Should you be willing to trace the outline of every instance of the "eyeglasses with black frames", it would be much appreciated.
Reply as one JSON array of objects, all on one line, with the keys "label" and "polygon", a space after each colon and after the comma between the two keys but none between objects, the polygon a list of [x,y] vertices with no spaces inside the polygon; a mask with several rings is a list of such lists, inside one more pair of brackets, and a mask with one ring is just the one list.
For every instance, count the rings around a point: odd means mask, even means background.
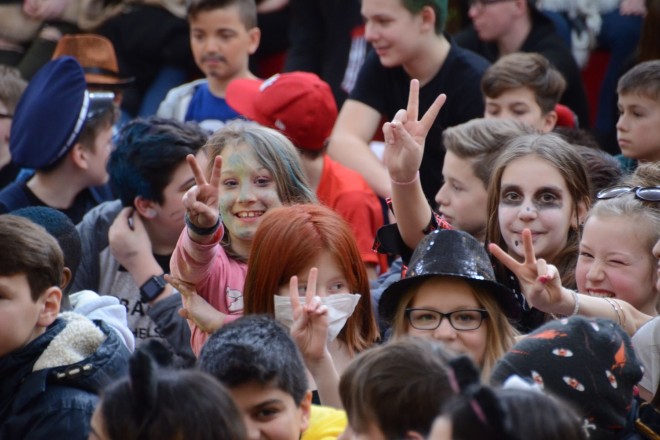
[{"label": "eyeglasses with black frames", "polygon": [[480,327],[484,319],[488,316],[488,311],[481,309],[475,309],[459,310],[448,313],[444,313],[434,310],[419,308],[408,308],[405,312],[405,316],[412,327],[419,330],[435,330],[440,326],[444,318],[448,319],[450,324],[455,330],[460,331],[476,330]]},{"label": "eyeglasses with black frames", "polygon": [[625,194],[634,193],[635,197],[641,200],[651,202],[660,202],[660,186],[646,187],[617,186],[600,190],[595,197],[600,200],[615,198]]}]

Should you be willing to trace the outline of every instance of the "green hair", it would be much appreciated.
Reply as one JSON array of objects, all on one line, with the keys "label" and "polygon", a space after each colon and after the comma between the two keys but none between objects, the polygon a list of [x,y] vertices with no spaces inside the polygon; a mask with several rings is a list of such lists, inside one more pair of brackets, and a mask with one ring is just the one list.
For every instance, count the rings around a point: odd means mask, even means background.
[{"label": "green hair", "polygon": [[402,0],[404,7],[414,15],[420,13],[425,6],[429,6],[434,10],[436,17],[435,30],[438,35],[443,34],[448,14],[448,0]]}]

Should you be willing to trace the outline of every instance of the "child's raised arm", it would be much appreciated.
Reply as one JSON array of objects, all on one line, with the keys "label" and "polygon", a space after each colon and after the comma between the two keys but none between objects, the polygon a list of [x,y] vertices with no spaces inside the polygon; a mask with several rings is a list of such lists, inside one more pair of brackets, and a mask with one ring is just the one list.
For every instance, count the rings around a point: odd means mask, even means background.
[{"label": "child's raised arm", "polygon": [[521,286],[521,290],[529,304],[546,313],[570,316],[577,314],[590,317],[600,317],[610,319],[616,322],[630,335],[634,334],[642,325],[652,318],[638,310],[623,300],[608,298],[602,298],[581,294],[563,287],[557,268],[542,259],[536,259],[532,242],[532,235],[530,229],[525,229],[522,235],[524,250],[524,262],[519,262],[509,255],[497,245],[493,243],[489,244],[489,250],[497,259],[516,275]]},{"label": "child's raised arm", "polygon": [[316,384],[320,400],[323,405],[342,408],[341,400],[339,396],[339,376],[334,365],[333,360],[327,347],[328,323],[328,307],[321,304],[320,298],[316,294],[316,284],[318,273],[318,268],[312,268],[309,274],[305,297],[305,304],[301,306],[299,298],[298,281],[297,275],[290,278],[289,293],[292,308],[293,322],[290,331],[291,336],[302,353],[304,361]]},{"label": "child's raised arm", "polygon": [[193,173],[195,180],[195,185],[186,192],[183,197],[183,205],[186,210],[186,222],[188,233],[193,240],[199,243],[206,244],[217,240],[214,233],[209,233],[211,229],[217,230],[220,226],[221,220],[218,207],[219,195],[220,176],[222,164],[222,157],[218,155],[215,157],[209,182],[208,183],[201,168],[194,155],[188,155],[186,159]]},{"label": "child's raised arm", "polygon": [[186,159],[194,175],[195,185],[184,194],[182,201],[183,205],[186,210],[185,217],[186,227],[180,236],[170,262],[172,275],[185,282],[196,285],[207,275],[216,255],[216,245],[222,237],[224,231],[218,205],[219,197],[220,173],[222,162],[221,156],[215,157],[210,178],[208,183],[199,164],[193,155],[188,155]]},{"label": "child's raised arm", "polygon": [[384,124],[383,129],[385,144],[384,159],[392,184],[392,203],[398,228],[405,243],[411,250],[415,248],[424,235],[423,231],[428,225],[431,218],[431,209],[422,189],[421,183],[419,179],[419,170],[424,152],[424,145],[426,137],[436,117],[446,100],[446,94],[439,95],[425,114],[418,121],[419,97],[419,80],[413,79],[410,84],[410,89],[407,109],[402,109],[398,111],[392,121]]}]

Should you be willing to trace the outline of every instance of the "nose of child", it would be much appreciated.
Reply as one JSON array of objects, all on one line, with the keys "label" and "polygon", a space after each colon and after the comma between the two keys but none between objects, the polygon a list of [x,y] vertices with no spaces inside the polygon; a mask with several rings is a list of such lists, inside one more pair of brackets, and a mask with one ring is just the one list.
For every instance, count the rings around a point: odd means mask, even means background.
[{"label": "nose of child", "polygon": [[456,331],[451,325],[448,318],[444,317],[442,320],[438,328],[435,329],[433,333],[433,337],[438,340],[443,341],[448,341],[452,340],[456,338]]},{"label": "nose of child", "polygon": [[603,272],[602,268],[599,263],[595,262],[593,262],[589,265],[587,273],[587,279],[590,281],[599,281],[603,279]]},{"label": "nose of child", "polygon": [[255,423],[248,417],[243,417],[246,429],[246,435],[247,433],[246,439],[251,440],[260,440],[261,436],[260,430],[256,423]]},{"label": "nose of child", "polygon": [[536,218],[538,213],[536,207],[534,206],[530,203],[525,203],[520,206],[519,214],[519,218],[522,220],[528,221],[532,220]]},{"label": "nose of child", "polygon": [[238,196],[238,201],[242,202],[246,202],[253,201],[256,199],[252,186],[249,184],[242,184]]},{"label": "nose of child", "polygon": [[447,199],[446,194],[447,188],[447,183],[444,183],[436,194],[435,198],[435,202],[436,202],[438,206],[445,205],[447,205]]}]

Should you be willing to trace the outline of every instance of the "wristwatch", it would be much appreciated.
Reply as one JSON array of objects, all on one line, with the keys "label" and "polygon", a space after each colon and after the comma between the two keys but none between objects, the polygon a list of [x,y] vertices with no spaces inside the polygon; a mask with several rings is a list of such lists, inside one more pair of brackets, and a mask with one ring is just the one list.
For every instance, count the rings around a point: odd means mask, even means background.
[{"label": "wristwatch", "polygon": [[161,294],[165,288],[167,284],[162,274],[161,275],[153,276],[148,279],[140,288],[140,298],[143,303],[148,303],[154,300],[157,296]]}]

